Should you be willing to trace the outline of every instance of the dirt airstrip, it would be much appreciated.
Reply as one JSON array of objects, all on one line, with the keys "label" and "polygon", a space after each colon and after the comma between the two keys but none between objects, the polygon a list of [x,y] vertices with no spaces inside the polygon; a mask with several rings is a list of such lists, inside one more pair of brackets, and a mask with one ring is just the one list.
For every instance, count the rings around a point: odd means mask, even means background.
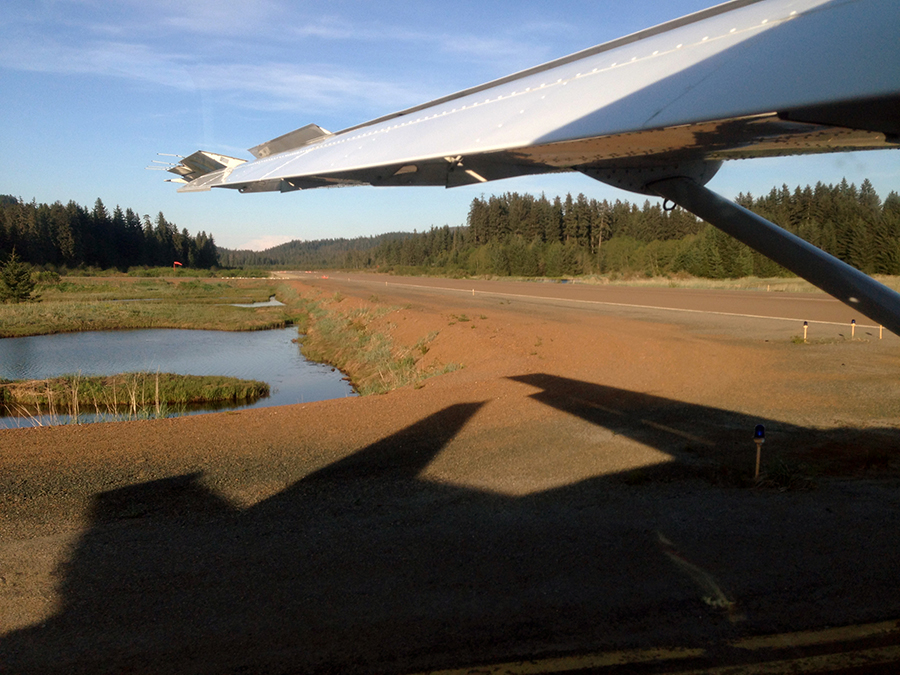
[{"label": "dirt airstrip", "polygon": [[[784,309],[792,298],[753,295],[754,311],[742,311],[742,294],[691,296],[691,313],[659,308],[678,292],[642,307],[626,298],[562,288],[562,300],[503,285],[437,290],[362,277],[291,280],[301,290],[348,308],[370,304],[392,308],[378,322],[401,345],[431,337],[418,365],[427,370],[460,363],[463,368],[385,395],[164,420],[0,431],[0,673],[411,672],[549,655],[662,646],[704,649],[700,667],[722,658],[722,646],[745,636],[899,619],[900,548],[900,339],[861,322],[853,341],[846,325],[816,322],[815,312],[842,312],[821,295],[772,314],[809,313],[812,343],[798,344],[802,321],[758,318],[768,302]],[[756,424],[766,425],[761,481],[753,483]]]}]

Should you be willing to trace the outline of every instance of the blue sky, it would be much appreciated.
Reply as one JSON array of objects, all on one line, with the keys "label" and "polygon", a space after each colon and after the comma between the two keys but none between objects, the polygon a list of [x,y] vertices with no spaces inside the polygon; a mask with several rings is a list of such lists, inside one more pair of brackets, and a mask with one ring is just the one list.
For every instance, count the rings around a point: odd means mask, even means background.
[{"label": "blue sky", "polygon": [[[509,191],[555,194],[580,193],[599,199],[644,200],[575,174],[516,179],[460,188],[358,188],[244,195],[228,190],[178,195],[164,173],[144,170],[159,152],[187,155],[198,148],[250,159],[245,149],[311,122],[334,131],[498,77],[711,6],[713,0],[468,1],[440,3],[425,0],[297,2],[281,0],[230,3],[219,0],[23,0],[5,5],[0,21],[0,193],[48,203],[73,200],[89,207],[99,196],[110,209],[117,204],[153,215],[161,211],[181,228],[212,233],[220,246],[261,248],[293,239],[348,237],[463,223],[472,198]],[[891,190],[900,191],[900,152],[883,151],[727,163],[709,186],[731,198],[739,192],[766,193],[774,186],[871,180],[883,198]]]}]

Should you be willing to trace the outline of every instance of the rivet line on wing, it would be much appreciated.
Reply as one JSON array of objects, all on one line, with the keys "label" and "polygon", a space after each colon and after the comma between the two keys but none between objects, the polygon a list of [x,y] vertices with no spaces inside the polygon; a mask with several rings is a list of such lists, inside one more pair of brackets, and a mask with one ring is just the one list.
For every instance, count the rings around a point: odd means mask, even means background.
[{"label": "rivet line on wing", "polygon": [[[673,48],[665,51],[655,50],[650,55],[642,57],[634,56],[627,63],[614,62],[606,68],[596,67],[586,72],[580,72],[570,78],[559,78],[554,82],[543,82],[537,88],[542,89],[558,85],[564,86],[570,82],[588,76],[606,72],[618,67],[647,60],[649,58],[668,55],[685,47],[684,43],[679,43]],[[486,104],[510,99],[519,96],[531,93],[535,88],[527,87],[520,91],[514,91],[505,95],[498,95],[496,99],[490,98],[457,108],[453,108],[449,113],[445,110],[415,120],[393,125],[384,131],[388,131],[412,124],[427,121],[450,114],[467,110]],[[695,45],[714,41],[757,30],[770,23],[770,19],[764,19],[759,22],[741,29],[734,27],[726,33],[716,36],[705,36]],[[793,10],[789,16],[774,21],[772,25],[776,25],[792,19],[798,14]],[[502,127],[502,123],[497,126]]]}]

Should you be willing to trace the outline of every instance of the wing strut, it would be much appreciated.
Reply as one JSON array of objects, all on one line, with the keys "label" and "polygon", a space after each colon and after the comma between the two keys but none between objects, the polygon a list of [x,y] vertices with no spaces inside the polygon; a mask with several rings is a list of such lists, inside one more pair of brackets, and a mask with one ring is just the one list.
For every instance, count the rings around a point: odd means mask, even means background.
[{"label": "wing strut", "polygon": [[660,196],[672,201],[803,278],[896,334],[900,336],[900,295],[867,275],[765,219],[706,188],[689,178],[676,177],[653,182],[646,187]]}]

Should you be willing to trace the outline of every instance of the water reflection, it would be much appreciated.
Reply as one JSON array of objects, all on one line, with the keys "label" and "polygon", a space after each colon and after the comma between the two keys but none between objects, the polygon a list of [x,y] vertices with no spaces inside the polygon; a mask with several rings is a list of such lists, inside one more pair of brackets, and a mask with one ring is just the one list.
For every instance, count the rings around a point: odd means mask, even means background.
[{"label": "water reflection", "polygon": [[[220,375],[266,381],[271,387],[270,397],[242,407],[265,407],[337,398],[354,395],[352,388],[339,371],[323,365],[309,362],[300,353],[299,346],[291,341],[297,336],[296,328],[249,332],[232,332],[164,329],[88,332],[19,338],[0,339],[0,379],[41,379],[72,373],[99,375],[143,371],[198,375]],[[0,427],[17,427],[25,424],[21,418],[0,418]]]},{"label": "water reflection", "polygon": [[249,308],[266,307],[286,306],[283,303],[277,300],[275,295],[270,296],[268,301],[261,301],[250,303],[234,303],[230,306]]}]

